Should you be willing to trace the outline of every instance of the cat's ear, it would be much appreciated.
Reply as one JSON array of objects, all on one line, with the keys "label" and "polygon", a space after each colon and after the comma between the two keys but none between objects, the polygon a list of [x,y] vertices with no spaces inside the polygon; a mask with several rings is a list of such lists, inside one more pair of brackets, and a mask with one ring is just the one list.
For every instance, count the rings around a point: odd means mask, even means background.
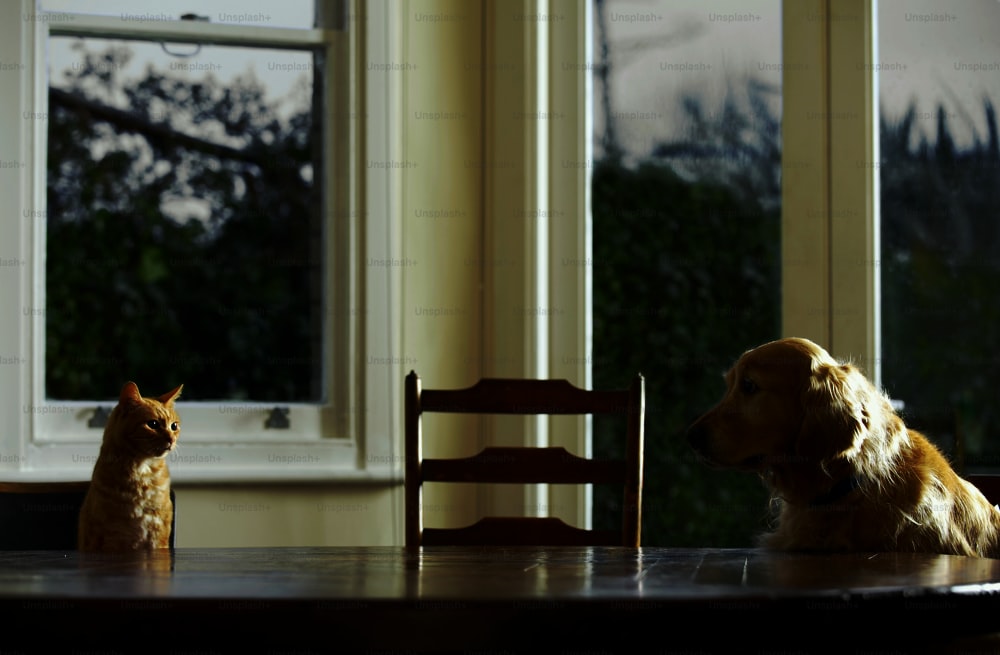
[{"label": "cat's ear", "polygon": [[180,396],[183,386],[183,384],[176,388],[162,395],[158,399],[162,404],[167,405],[172,403]]},{"label": "cat's ear", "polygon": [[141,404],[142,400],[138,387],[134,382],[130,381],[123,386],[120,395],[119,404],[126,406]]}]

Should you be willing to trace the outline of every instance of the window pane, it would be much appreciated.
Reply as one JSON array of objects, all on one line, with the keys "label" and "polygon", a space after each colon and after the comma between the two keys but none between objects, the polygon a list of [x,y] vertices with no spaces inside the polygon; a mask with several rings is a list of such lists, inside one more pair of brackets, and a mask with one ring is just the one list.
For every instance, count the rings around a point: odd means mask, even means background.
[{"label": "window pane", "polygon": [[48,122],[46,308],[46,395],[53,399],[81,400],[105,397],[130,378],[155,389],[184,382],[186,400],[320,401],[322,397],[322,211],[314,179],[319,178],[319,126],[313,119],[313,56],[311,52],[205,47],[194,56],[170,56],[159,44],[55,37],[50,39],[50,104]]},{"label": "window pane", "polygon": [[[749,545],[761,529],[768,501],[755,475],[713,472],[694,459],[683,435],[689,423],[723,396],[723,373],[745,349],[780,336],[780,230],[781,1],[765,0],[741,3],[595,0],[593,231],[594,352],[593,373],[595,388],[625,386],[637,370],[647,376],[647,441],[642,543],[653,545]],[[601,492],[595,488],[595,525],[613,514]],[[615,437],[595,421],[595,453]]]},{"label": "window pane", "polygon": [[963,470],[1000,467],[1000,415],[996,401],[1000,378],[1000,231],[1000,154],[995,106],[1000,96],[1000,4],[992,0],[965,0],[943,4],[926,0],[879,0],[879,18],[881,129],[880,145],[881,223],[883,383],[893,398],[903,403],[903,415],[911,426],[927,432]]},{"label": "window pane", "polygon": [[314,26],[314,0],[283,0],[279,5],[271,0],[214,0],[210,3],[194,3],[187,0],[42,0],[42,10],[53,12],[61,12],[119,17],[124,22],[176,20],[185,15],[193,14],[204,20],[214,23],[269,27],[310,28]]}]

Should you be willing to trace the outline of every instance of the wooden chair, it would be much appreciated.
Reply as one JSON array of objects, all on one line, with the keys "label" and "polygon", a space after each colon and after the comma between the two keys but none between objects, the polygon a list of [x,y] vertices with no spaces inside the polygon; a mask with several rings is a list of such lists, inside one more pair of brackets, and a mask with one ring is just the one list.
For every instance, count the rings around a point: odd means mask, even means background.
[{"label": "wooden chair", "polygon": [[[76,550],[79,513],[90,482],[86,481],[64,482],[0,482],[0,550]],[[170,536],[170,549],[174,547],[176,513]],[[169,495],[176,508],[174,490]]]},{"label": "wooden chair", "polygon": [[[422,389],[420,377],[412,370],[405,379],[405,532],[407,548],[431,545],[607,545],[633,547],[640,546],[644,424],[644,377],[639,373],[626,390],[583,390],[564,380],[485,378],[465,389]],[[432,528],[423,526],[422,491],[425,482],[592,484],[608,483],[621,486],[623,515],[620,530],[590,530],[570,526],[557,517],[484,517],[471,526],[456,528]],[[421,415],[431,412],[477,414],[561,414],[620,415],[622,422],[622,458],[614,460],[585,459],[572,454],[561,447],[488,447],[471,457],[451,459],[423,459]]]}]

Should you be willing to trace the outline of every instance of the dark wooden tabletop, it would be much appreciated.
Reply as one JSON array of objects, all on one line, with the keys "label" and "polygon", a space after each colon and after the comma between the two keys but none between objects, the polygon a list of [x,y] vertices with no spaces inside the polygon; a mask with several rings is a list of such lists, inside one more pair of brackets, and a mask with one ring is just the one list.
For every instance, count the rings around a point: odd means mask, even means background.
[{"label": "dark wooden tabletop", "polygon": [[[664,646],[712,648],[737,635],[746,644],[821,649],[876,629],[876,637],[901,648],[914,639],[922,646],[1000,630],[1000,560],[896,553],[825,555],[783,554],[744,549],[602,548],[426,548],[414,553],[401,547],[265,548],[177,549],[148,556],[93,555],[67,551],[0,551],[0,613],[7,625],[20,625],[16,642],[0,640],[0,645],[27,646],[53,634],[43,627],[54,625],[107,646],[91,631],[93,621],[114,617],[115,624],[170,626],[159,645],[174,649],[227,645],[227,635],[237,634],[274,649],[340,647],[345,650],[398,651],[517,649],[531,647],[549,628],[570,647],[613,651],[644,631],[655,633]],[[906,626],[889,619],[905,612]]]}]

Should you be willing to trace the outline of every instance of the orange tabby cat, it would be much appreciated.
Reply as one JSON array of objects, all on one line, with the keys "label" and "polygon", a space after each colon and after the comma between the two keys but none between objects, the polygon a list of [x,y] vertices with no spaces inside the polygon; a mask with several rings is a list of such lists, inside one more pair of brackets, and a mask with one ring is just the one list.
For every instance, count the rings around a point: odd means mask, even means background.
[{"label": "orange tabby cat", "polygon": [[80,512],[78,538],[78,549],[85,551],[151,550],[168,547],[174,509],[170,499],[170,477],[165,456],[174,448],[178,437],[180,421],[173,403],[182,391],[182,385],[157,398],[143,398],[134,382],[128,382],[123,386],[118,403],[109,416],[104,432],[101,448],[93,470],[91,483]]}]

